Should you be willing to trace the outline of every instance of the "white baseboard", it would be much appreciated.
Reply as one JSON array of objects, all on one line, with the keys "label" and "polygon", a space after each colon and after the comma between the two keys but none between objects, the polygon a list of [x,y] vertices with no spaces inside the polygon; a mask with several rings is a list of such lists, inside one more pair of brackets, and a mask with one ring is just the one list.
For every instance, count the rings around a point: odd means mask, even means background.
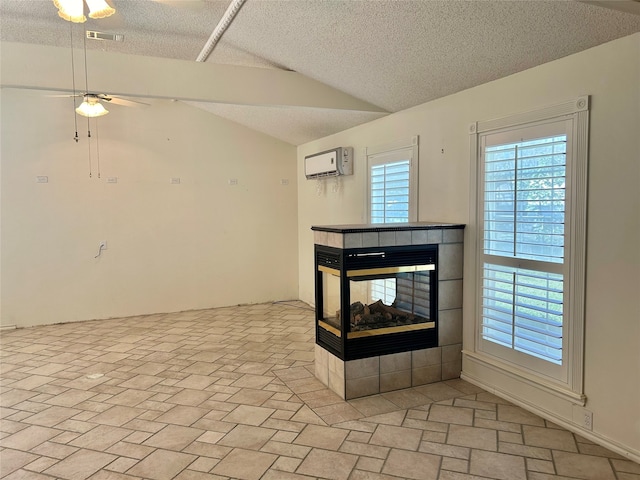
[{"label": "white baseboard", "polygon": [[640,464],[640,452],[630,449],[626,446],[596,432],[583,429],[570,422],[563,418],[556,415],[552,412],[542,409],[538,406],[508,392],[487,384],[467,372],[462,372],[460,378],[523,408],[562,427],[583,437],[595,443],[635,462]]}]

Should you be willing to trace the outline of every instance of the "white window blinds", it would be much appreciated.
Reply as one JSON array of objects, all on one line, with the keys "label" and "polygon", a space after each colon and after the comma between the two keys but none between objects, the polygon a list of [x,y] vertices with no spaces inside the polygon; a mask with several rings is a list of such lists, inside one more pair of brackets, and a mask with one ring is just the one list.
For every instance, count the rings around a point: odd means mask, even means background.
[{"label": "white window blinds", "polygon": [[380,300],[387,305],[392,305],[396,300],[396,278],[388,278],[386,279],[375,279],[370,282],[370,300],[373,302]]},{"label": "white window blinds", "polygon": [[563,279],[562,275],[496,265],[484,263],[483,290],[482,329],[483,338],[501,345],[542,359],[559,365],[562,363],[563,287]]},{"label": "white window blinds", "polygon": [[389,163],[375,164],[371,166],[370,177],[370,201],[371,223],[389,223],[408,222],[409,215],[410,161],[408,159]]},{"label": "white window blinds", "polygon": [[486,254],[499,255],[561,263],[564,257],[565,191],[566,181],[566,135],[562,135],[517,143],[487,147],[485,151],[485,192],[484,207],[485,215],[484,246]]},{"label": "white window blinds", "polygon": [[567,139],[564,122],[560,122],[540,128],[526,128],[483,137],[482,148],[482,201],[481,206],[482,230],[481,337],[489,351],[513,362],[524,355],[549,366],[541,369],[547,370],[563,366],[565,272],[564,267],[566,230],[565,223],[567,179]]}]

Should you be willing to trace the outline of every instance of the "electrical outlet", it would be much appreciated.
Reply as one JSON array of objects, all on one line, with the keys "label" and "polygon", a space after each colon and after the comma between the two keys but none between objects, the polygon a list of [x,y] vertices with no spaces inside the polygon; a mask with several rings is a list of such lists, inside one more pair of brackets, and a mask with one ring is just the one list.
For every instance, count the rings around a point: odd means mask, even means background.
[{"label": "electrical outlet", "polygon": [[582,414],[582,421],[583,425],[582,426],[586,429],[591,431],[593,427],[593,415],[592,411],[584,410]]},{"label": "electrical outlet", "polygon": [[232,178],[228,180],[228,184],[232,186],[234,186],[238,184],[238,179],[236,178]]},{"label": "electrical outlet", "polygon": [[593,428],[593,412],[579,405],[573,405],[572,412],[573,423],[587,430],[591,431]]}]

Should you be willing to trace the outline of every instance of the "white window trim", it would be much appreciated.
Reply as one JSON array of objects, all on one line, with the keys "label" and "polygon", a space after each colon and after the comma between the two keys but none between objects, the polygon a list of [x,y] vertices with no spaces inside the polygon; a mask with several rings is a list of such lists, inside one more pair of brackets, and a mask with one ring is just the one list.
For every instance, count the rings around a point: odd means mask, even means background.
[{"label": "white window trim", "polygon": [[471,174],[470,179],[470,218],[474,222],[471,229],[474,260],[470,272],[474,281],[478,282],[478,272],[482,271],[478,250],[482,244],[479,234],[478,203],[480,201],[478,187],[478,159],[480,134],[554,119],[573,118],[572,146],[575,161],[571,162],[571,171],[566,174],[571,177],[572,187],[570,202],[572,206],[566,221],[566,227],[569,231],[570,253],[566,261],[569,265],[568,313],[571,317],[567,332],[568,342],[568,362],[567,382],[563,383],[544,377],[522,367],[505,362],[478,350],[478,337],[480,333],[481,311],[479,288],[473,290],[473,307],[474,335],[467,337],[473,343],[463,352],[466,356],[511,376],[517,377],[531,385],[542,389],[562,398],[583,405],[587,402],[584,393],[584,323],[586,243],[587,170],[588,160],[589,96],[583,96],[574,100],[541,109],[492,120],[476,122],[469,125]]},{"label": "white window trim", "polygon": [[365,148],[366,168],[366,184],[365,207],[367,222],[370,222],[371,216],[370,200],[371,190],[371,181],[370,174],[372,157],[382,154],[392,153],[394,151],[412,148],[412,157],[410,162],[409,209],[409,222],[418,222],[418,176],[419,152],[418,148],[419,142],[419,136],[410,137],[412,138],[396,141],[391,143]]}]

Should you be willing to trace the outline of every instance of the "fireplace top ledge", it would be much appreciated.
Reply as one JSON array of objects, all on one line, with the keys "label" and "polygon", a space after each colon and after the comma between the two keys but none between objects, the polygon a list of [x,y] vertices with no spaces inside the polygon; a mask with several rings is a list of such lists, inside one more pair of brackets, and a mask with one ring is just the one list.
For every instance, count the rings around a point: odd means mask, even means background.
[{"label": "fireplace top ledge", "polygon": [[344,249],[376,247],[415,245],[455,243],[463,243],[465,224],[426,222],[413,222],[413,223],[345,225],[321,226],[312,226],[315,244]]},{"label": "fireplace top ledge", "polygon": [[311,230],[315,231],[347,234],[352,233],[385,232],[411,231],[418,230],[447,229],[465,229],[465,224],[444,223],[434,222],[411,222],[409,223],[381,224],[351,224],[323,226],[312,226]]}]

